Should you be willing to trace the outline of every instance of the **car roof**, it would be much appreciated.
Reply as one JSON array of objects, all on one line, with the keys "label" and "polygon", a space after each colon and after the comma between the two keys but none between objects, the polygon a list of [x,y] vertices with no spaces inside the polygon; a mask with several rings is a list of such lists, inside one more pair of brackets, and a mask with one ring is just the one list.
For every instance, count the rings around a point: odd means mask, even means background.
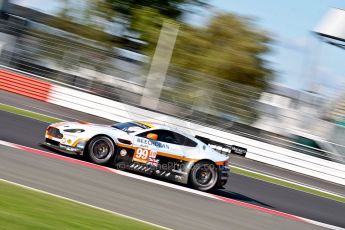
[{"label": "car roof", "polygon": [[151,129],[163,129],[173,131],[180,134],[185,136],[194,140],[194,139],[198,140],[195,137],[181,130],[174,126],[169,126],[163,123],[155,121],[136,121],[136,122],[144,125],[149,127]]},{"label": "car roof", "polygon": [[153,129],[164,129],[173,130],[173,128],[162,123],[154,121],[153,122],[149,121],[137,121],[135,122],[146,126]]}]

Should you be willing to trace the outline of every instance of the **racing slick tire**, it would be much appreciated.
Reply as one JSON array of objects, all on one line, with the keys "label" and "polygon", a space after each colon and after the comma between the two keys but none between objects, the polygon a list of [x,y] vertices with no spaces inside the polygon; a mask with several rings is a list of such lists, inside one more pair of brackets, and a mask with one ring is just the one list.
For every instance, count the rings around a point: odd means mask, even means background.
[{"label": "racing slick tire", "polygon": [[215,164],[209,161],[200,161],[193,166],[190,172],[189,177],[190,183],[194,188],[199,190],[204,191],[210,190],[215,187],[217,182],[218,176],[217,169]]},{"label": "racing slick tire", "polygon": [[103,136],[96,136],[96,137],[92,139],[88,145],[88,156],[91,161],[97,164],[104,165],[108,164],[113,158],[115,154],[115,147],[113,142],[109,137]]}]

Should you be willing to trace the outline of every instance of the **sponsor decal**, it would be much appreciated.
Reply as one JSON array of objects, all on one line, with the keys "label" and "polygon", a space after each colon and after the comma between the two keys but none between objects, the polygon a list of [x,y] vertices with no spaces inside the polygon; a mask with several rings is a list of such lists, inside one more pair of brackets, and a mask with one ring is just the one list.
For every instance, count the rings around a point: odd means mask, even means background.
[{"label": "sponsor decal", "polygon": [[234,145],[232,145],[231,148],[231,153],[232,153],[245,156],[247,152],[247,150],[248,149],[244,148]]},{"label": "sponsor decal", "polygon": [[148,162],[149,165],[156,166],[159,164],[159,159],[157,159],[149,157]]},{"label": "sponsor decal", "polygon": [[158,141],[149,140],[142,138],[138,138],[137,136],[136,141],[139,143],[145,146],[151,147],[155,147],[165,149],[170,149],[169,145],[165,143],[162,143]]}]

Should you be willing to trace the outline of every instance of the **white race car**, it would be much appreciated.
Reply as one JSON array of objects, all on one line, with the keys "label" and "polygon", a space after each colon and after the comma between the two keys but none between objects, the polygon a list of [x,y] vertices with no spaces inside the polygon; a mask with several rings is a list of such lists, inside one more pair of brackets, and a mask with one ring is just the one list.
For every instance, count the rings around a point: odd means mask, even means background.
[{"label": "white race car", "polygon": [[92,162],[99,164],[114,164],[117,168],[131,170],[174,181],[186,184],[190,183],[193,187],[203,191],[221,187],[227,182],[229,170],[228,163],[229,157],[214,150],[205,143],[194,137],[183,133],[174,128],[160,124],[144,122],[134,122],[119,123],[112,125],[100,125],[88,123],[76,122],[65,122],[52,124],[46,129],[44,145],[59,151],[83,155],[89,158]]}]

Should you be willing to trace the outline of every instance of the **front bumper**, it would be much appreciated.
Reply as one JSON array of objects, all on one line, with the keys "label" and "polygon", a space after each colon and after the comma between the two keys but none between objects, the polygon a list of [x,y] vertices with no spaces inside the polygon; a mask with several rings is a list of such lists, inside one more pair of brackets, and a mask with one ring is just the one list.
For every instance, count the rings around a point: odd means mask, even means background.
[{"label": "front bumper", "polygon": [[51,149],[58,151],[69,154],[80,155],[82,155],[84,151],[84,148],[76,147],[69,146],[61,144],[57,141],[54,141],[50,139],[46,138],[45,142],[44,142],[40,144]]},{"label": "front bumper", "polygon": [[230,171],[230,167],[227,165],[222,166],[224,165],[218,167],[218,178],[217,185],[215,185],[219,188],[223,187],[227,182],[229,177]]}]

